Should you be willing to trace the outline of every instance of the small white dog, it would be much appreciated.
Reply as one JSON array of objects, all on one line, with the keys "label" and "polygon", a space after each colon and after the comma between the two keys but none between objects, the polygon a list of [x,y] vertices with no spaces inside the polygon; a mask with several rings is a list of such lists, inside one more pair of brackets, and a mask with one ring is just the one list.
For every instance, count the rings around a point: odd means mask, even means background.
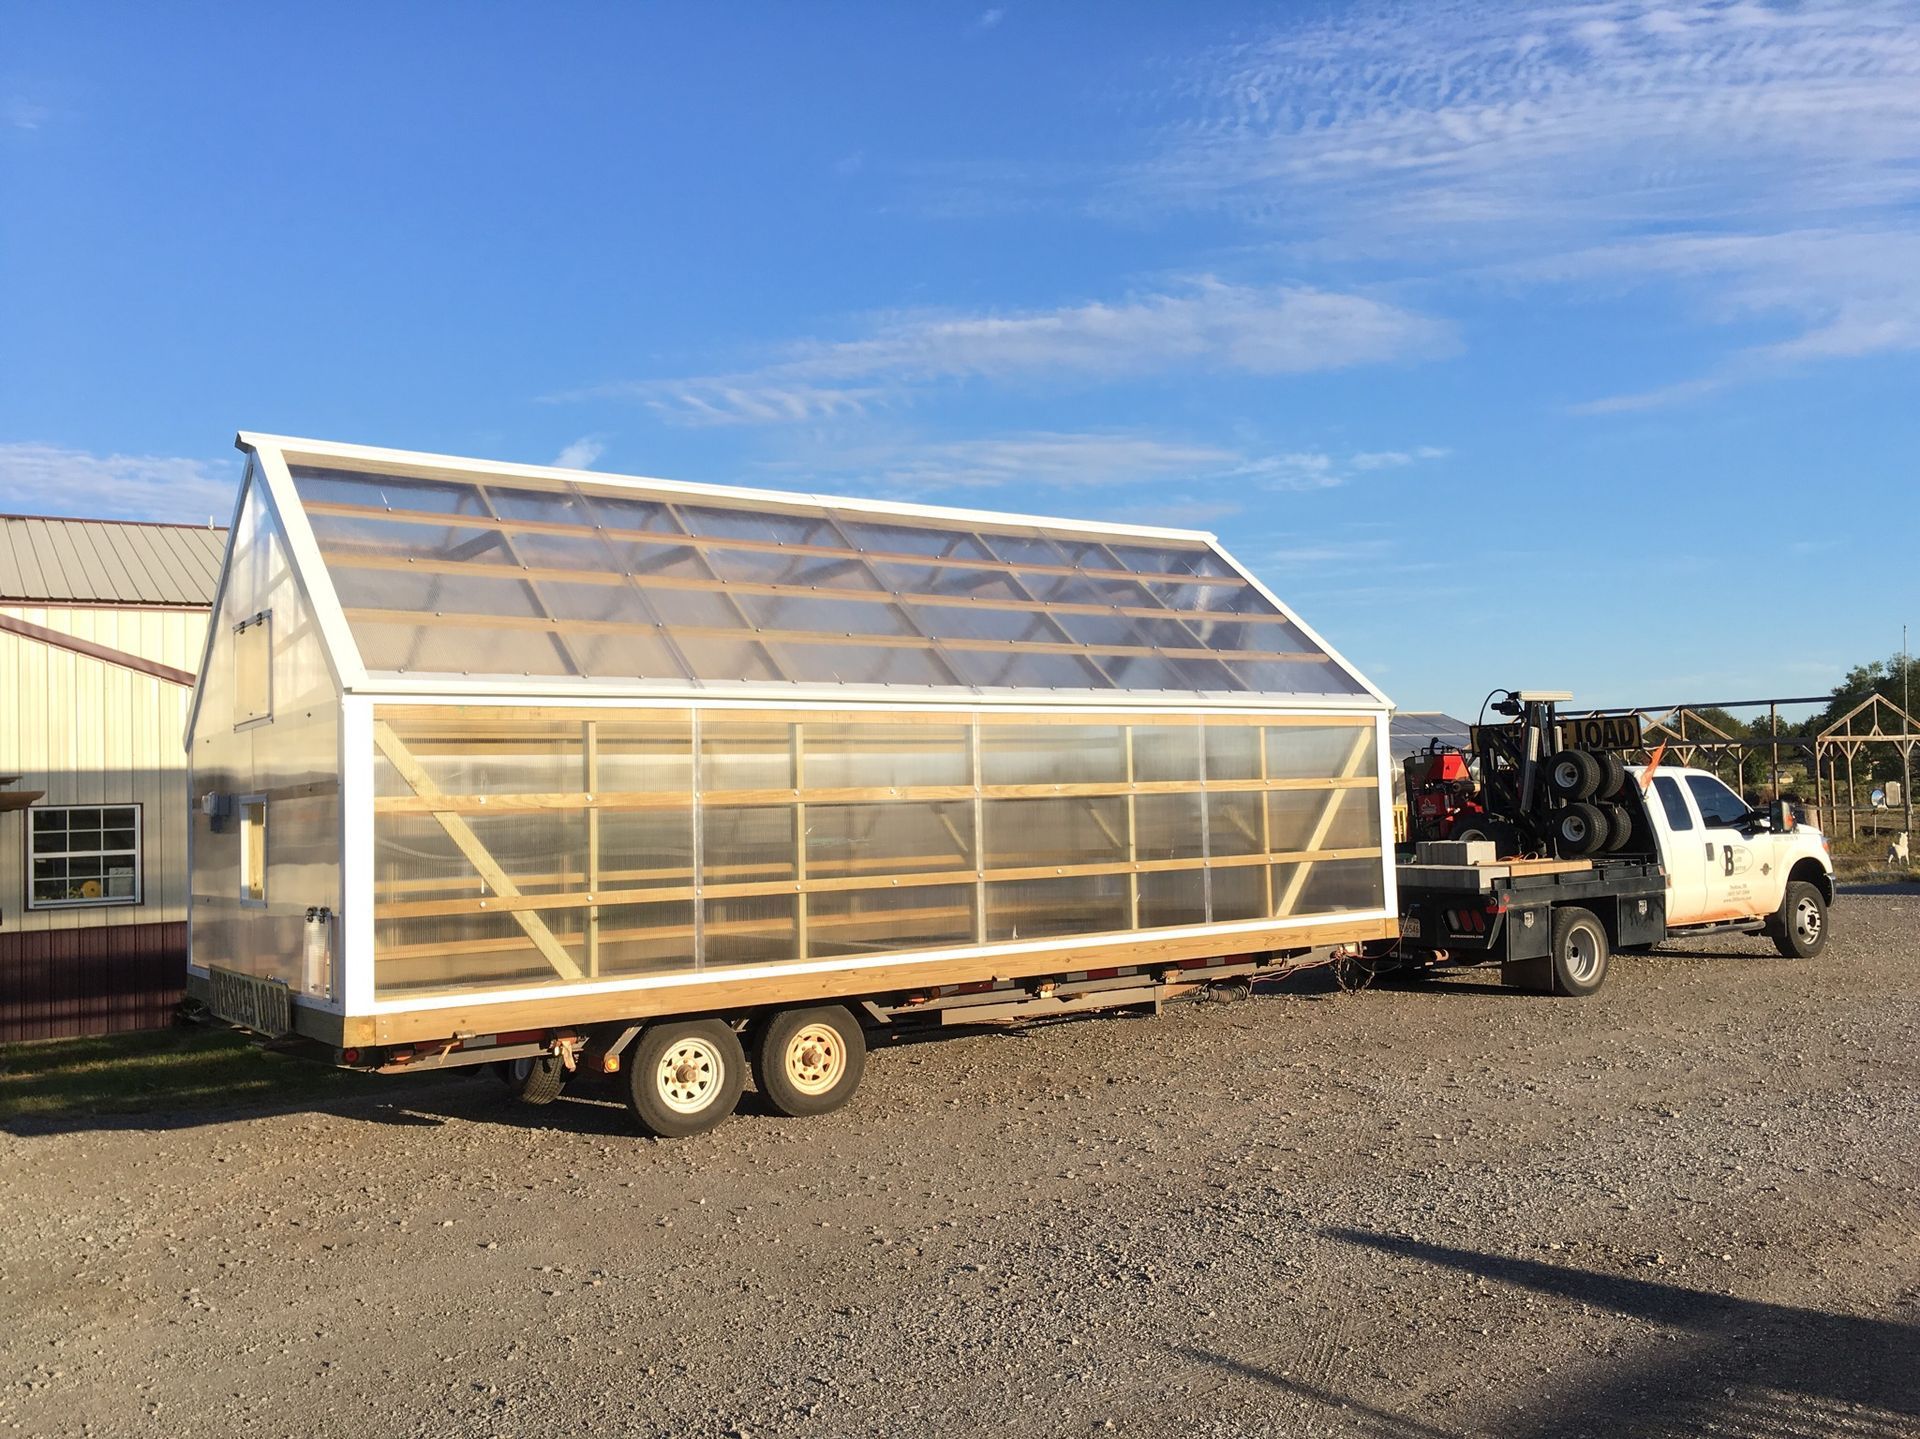
[{"label": "small white dog", "polygon": [[1909,836],[1908,832],[1900,832],[1890,843],[1887,858],[1888,864],[1911,865]]}]

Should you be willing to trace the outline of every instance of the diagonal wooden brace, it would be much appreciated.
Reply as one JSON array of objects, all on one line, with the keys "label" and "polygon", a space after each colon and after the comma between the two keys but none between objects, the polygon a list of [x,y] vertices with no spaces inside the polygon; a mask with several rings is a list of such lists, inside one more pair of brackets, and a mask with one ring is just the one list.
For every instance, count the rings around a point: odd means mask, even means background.
[{"label": "diagonal wooden brace", "polygon": [[[464,818],[451,810],[434,809],[431,814],[484,881],[501,897],[518,898],[522,894],[515,883],[504,873]],[[376,720],[373,729],[376,745],[418,797],[429,802],[446,799],[425,770],[386,720]],[[562,978],[573,980],[585,979],[584,972],[550,930],[537,911],[513,910],[509,912],[538,950]]]},{"label": "diagonal wooden brace", "polygon": [[[1302,848],[1310,852],[1324,848],[1347,790],[1335,789],[1329,791],[1313,830]],[[1306,860],[1297,863],[1274,907],[1275,917],[1290,917],[1316,861]],[[1376,739],[1374,727],[1368,725],[1356,727],[1354,742],[1336,777],[1343,780],[1355,778]]]}]

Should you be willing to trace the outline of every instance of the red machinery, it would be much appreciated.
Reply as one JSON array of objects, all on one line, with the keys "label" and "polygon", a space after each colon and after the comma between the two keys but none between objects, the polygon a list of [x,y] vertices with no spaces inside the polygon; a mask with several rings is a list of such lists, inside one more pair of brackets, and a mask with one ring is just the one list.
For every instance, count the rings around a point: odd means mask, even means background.
[{"label": "red machinery", "polygon": [[1485,812],[1470,771],[1470,758],[1461,748],[1434,739],[1426,749],[1409,756],[1404,763],[1409,822],[1409,842],[1450,839],[1473,823],[1484,820]]}]

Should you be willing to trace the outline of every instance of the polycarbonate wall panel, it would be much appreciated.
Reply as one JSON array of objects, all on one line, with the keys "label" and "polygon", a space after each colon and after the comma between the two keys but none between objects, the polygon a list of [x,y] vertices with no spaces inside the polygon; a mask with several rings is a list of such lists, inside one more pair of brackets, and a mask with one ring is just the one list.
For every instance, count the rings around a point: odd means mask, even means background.
[{"label": "polycarbonate wall panel", "polygon": [[[314,610],[293,571],[286,539],[267,504],[256,464],[250,463],[246,494],[235,525],[219,606],[209,623],[209,657],[188,751],[191,841],[190,914],[193,961],[285,981],[297,995],[341,999],[337,934],[330,925],[309,925],[308,910],[341,911],[341,821],[339,775],[339,701]],[[242,798],[264,802],[267,818],[263,898],[243,897],[238,805]],[[235,684],[236,629],[245,624],[247,635],[266,635],[264,713],[240,705]],[[198,801],[210,793],[226,801],[227,815],[209,815]]]},{"label": "polycarbonate wall panel", "polygon": [[[1350,911],[1381,879],[1377,784],[1353,750],[1376,742],[1370,717],[1299,724],[1253,716],[1101,716],[1062,722],[1000,714],[669,712],[640,709],[387,706],[375,712],[375,976],[381,997],[590,982],[604,979],[1137,931]],[[1275,758],[1288,773],[1269,779],[1262,771]]]},{"label": "polycarbonate wall panel", "polygon": [[1007,522],[882,517],[806,500],[648,495],[594,482],[499,476],[464,478],[355,471],[296,454],[290,471],[368,669],[376,671],[657,681],[699,687],[742,682],[982,691],[1013,689],[1344,696],[1365,688],[1204,541],[1102,539]]}]

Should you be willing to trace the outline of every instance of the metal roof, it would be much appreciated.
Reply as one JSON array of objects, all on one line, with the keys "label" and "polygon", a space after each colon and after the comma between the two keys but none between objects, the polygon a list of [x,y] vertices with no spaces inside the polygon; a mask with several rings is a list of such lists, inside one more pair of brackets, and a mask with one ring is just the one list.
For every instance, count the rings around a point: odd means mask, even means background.
[{"label": "metal roof", "polygon": [[1433,739],[1466,748],[1470,740],[1470,727],[1468,723],[1441,712],[1395,711],[1390,720],[1390,746],[1395,757],[1402,759],[1426,748]]},{"label": "metal roof", "polygon": [[31,516],[0,516],[0,603],[69,603],[138,606],[211,606],[217,588],[226,539],[225,528],[158,523]]}]

